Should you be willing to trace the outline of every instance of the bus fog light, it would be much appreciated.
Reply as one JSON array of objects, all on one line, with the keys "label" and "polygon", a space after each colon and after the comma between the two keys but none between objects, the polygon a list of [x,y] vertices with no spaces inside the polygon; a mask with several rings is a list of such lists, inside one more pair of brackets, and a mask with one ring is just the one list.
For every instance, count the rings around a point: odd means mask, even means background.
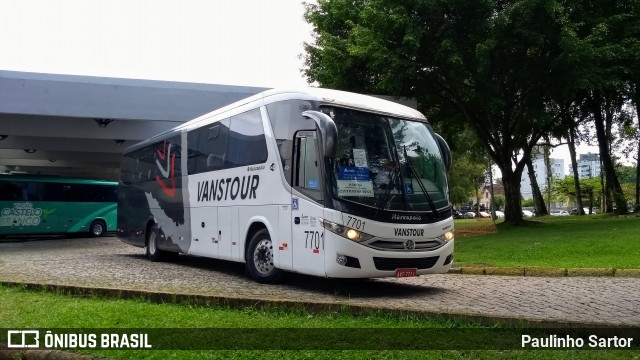
[{"label": "bus fog light", "polygon": [[337,256],[336,260],[339,265],[344,266],[346,265],[347,261],[347,260],[346,256],[342,255],[337,255]]},{"label": "bus fog light", "polygon": [[444,238],[446,241],[450,241],[454,239],[454,233],[451,231],[449,231],[444,234]]}]

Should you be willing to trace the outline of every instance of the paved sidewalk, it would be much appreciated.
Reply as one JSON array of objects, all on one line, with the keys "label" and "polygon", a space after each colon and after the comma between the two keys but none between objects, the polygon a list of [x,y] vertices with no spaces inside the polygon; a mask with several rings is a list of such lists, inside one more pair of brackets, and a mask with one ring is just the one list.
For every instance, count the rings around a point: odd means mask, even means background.
[{"label": "paved sidewalk", "polygon": [[448,273],[453,274],[480,275],[526,276],[562,277],[566,276],[573,277],[593,276],[600,277],[633,277],[640,278],[640,269],[626,269],[604,268],[560,268],[538,267],[497,267],[475,266],[454,266]]},{"label": "paved sidewalk", "polygon": [[243,265],[209,259],[181,256],[176,261],[167,263],[153,263],[144,258],[144,250],[127,245],[112,237],[94,239],[66,239],[0,243],[0,282],[17,282],[105,288],[193,295],[202,298],[224,298],[322,305],[347,305],[484,318],[519,319],[545,323],[589,325],[640,326],[640,278],[604,277],[537,277],[515,276],[481,276],[458,274],[435,275],[400,279],[346,280],[317,278],[292,274],[283,285],[263,285],[255,283],[244,275]]}]

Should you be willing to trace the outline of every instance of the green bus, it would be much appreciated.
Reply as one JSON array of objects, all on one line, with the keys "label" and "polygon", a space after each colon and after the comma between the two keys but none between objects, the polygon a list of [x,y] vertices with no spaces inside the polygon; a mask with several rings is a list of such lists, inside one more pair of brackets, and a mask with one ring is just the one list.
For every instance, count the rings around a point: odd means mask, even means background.
[{"label": "green bus", "polygon": [[103,236],[106,232],[115,231],[117,224],[117,182],[66,178],[22,175],[0,175],[0,236],[20,235],[87,233],[94,237]]}]

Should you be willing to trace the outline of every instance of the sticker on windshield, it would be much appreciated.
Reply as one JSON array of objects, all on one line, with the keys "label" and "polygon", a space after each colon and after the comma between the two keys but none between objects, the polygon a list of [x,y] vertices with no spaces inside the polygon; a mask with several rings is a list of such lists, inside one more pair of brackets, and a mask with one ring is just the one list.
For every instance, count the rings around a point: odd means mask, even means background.
[{"label": "sticker on windshield", "polygon": [[361,181],[341,180],[337,180],[338,196],[344,197],[347,196],[370,197],[374,197],[373,186],[372,181]]},{"label": "sticker on windshield", "polygon": [[368,166],[367,160],[366,151],[365,149],[355,149],[354,147],[353,151],[353,155],[354,163],[356,167],[367,168]]},{"label": "sticker on windshield", "polygon": [[405,183],[404,186],[405,194],[409,195],[413,195],[414,194],[413,185],[410,183]]},{"label": "sticker on windshield", "polygon": [[338,180],[355,180],[366,181],[370,180],[370,176],[369,169],[367,168],[358,167],[340,166],[338,170]]}]

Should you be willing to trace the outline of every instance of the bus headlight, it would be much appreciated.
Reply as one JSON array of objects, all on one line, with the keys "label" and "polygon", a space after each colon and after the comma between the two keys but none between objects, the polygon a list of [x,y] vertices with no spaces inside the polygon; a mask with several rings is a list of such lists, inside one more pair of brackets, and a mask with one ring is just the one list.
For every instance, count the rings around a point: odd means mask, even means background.
[{"label": "bus headlight", "polygon": [[353,229],[348,229],[346,233],[348,239],[349,238],[351,240],[355,240],[359,239],[360,235],[358,231]]},{"label": "bus headlight", "polygon": [[446,241],[450,241],[454,239],[454,235],[453,231],[448,231],[443,235],[443,239]]},{"label": "bus headlight", "polygon": [[323,227],[328,230],[332,232],[348,239],[356,242],[360,242],[368,240],[374,237],[373,236],[345,226],[320,218],[319,220]]}]

